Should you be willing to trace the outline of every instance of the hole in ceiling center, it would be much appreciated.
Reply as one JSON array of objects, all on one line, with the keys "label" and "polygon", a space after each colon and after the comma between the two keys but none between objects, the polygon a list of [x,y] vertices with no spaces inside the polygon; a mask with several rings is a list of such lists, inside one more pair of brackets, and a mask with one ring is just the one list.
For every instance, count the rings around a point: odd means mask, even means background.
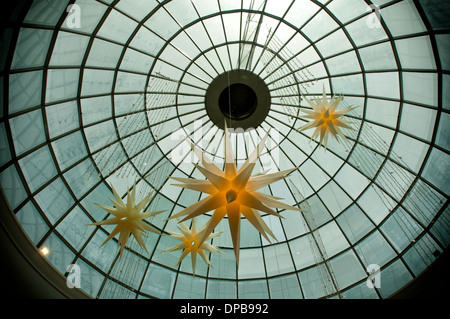
[{"label": "hole in ceiling center", "polygon": [[225,116],[234,120],[240,120],[244,119],[248,117],[254,113],[256,109],[258,104],[258,100],[256,94],[252,88],[245,84],[241,83],[235,83],[225,88],[222,92],[219,97],[219,106],[221,111]]}]

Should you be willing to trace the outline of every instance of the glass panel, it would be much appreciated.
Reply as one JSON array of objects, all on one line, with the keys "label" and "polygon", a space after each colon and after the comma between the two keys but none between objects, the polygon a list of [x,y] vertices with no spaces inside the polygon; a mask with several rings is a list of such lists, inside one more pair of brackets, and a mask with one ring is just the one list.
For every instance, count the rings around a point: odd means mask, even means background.
[{"label": "glass panel", "polygon": [[235,281],[221,281],[212,279],[208,279],[208,284],[206,298],[209,299],[236,299],[237,295],[237,285]]},{"label": "glass panel", "polygon": [[300,290],[298,279],[296,273],[291,275],[287,275],[285,276],[272,278],[268,279],[270,295],[270,299],[300,299],[303,297]]},{"label": "glass panel", "polygon": [[306,0],[296,0],[293,4],[290,9],[286,14],[285,19],[289,22],[300,28],[308,20],[321,8],[314,3],[310,1]]},{"label": "glass panel", "polygon": [[76,97],[78,89],[78,85],[80,69],[52,69],[48,70],[47,77],[46,103],[54,102],[60,100],[65,100]]},{"label": "glass panel", "polygon": [[147,14],[151,12],[158,3],[154,0],[129,0],[125,2],[120,2],[116,4],[116,8],[131,16],[135,19],[139,21],[143,19]]},{"label": "glass panel", "polygon": [[[357,46],[360,46],[375,42],[382,40],[387,39],[387,36],[383,28],[373,27],[372,18],[364,17],[354,22],[353,22],[345,27],[347,30],[350,36]],[[383,15],[383,12],[380,13]]]},{"label": "glass panel", "polygon": [[263,280],[259,280],[241,281],[238,282],[238,299],[269,299],[267,280]]},{"label": "glass panel", "polygon": [[367,283],[365,280],[363,283],[359,284],[352,288],[341,293],[341,296],[346,299],[377,299],[379,298],[375,290],[375,289],[368,288]]},{"label": "glass panel", "polygon": [[1,186],[10,206],[13,210],[24,200],[27,198],[27,194],[25,189],[14,165],[11,165],[0,173],[0,180]]},{"label": "glass panel", "polygon": [[39,205],[41,209],[45,212],[46,216],[53,225],[66,213],[69,208],[73,205],[74,201],[64,184],[60,178],[58,178],[49,185],[35,196],[35,200]]},{"label": "glass panel", "polygon": [[291,250],[295,265],[296,269],[302,269],[317,263],[320,262],[317,253],[317,247],[316,242],[312,235],[307,235],[291,241],[290,240],[289,245]]},{"label": "glass panel", "polygon": [[152,263],[150,263],[149,267],[145,276],[142,287],[141,286],[141,291],[154,297],[167,299],[171,298],[176,278],[176,273],[168,270],[157,265]]},{"label": "glass panel", "polygon": [[194,0],[192,1],[195,7],[199,12],[200,16],[203,16],[214,13],[219,11],[219,7],[217,2],[213,1],[205,0]]},{"label": "glass panel", "polygon": [[[152,15],[151,18],[144,23],[145,26],[165,39],[169,39],[175,33],[179,30],[179,26],[173,18],[168,14],[166,10],[160,8],[157,12]],[[186,51],[189,52],[191,51]]]},{"label": "glass panel", "polygon": [[[88,243],[82,252],[82,256],[86,258],[94,265],[96,266],[104,272],[108,272],[116,255],[118,252],[118,246],[116,241],[110,240],[107,242],[100,248],[107,238],[107,234],[102,231],[98,229],[92,238]],[[96,229],[96,226],[88,226],[93,228]]]},{"label": "glass panel", "polygon": [[362,262],[364,267],[366,267],[372,264],[375,264],[381,267],[396,256],[395,252],[392,248],[384,238],[378,231],[376,231],[373,233],[357,245],[355,246],[355,250]]},{"label": "glass panel", "polygon": [[419,225],[404,209],[400,207],[386,220],[383,224],[380,229],[394,246],[397,251],[400,252],[408,246],[423,230]]},{"label": "glass panel", "polygon": [[289,272],[294,271],[294,266],[292,261],[291,254],[288,248],[287,244],[283,243],[281,244],[277,244],[269,246],[263,248],[264,257],[266,268],[267,276],[272,276],[282,274]]},{"label": "glass panel", "polygon": [[450,164],[450,156],[435,148],[433,148],[422,176],[446,194],[450,196],[450,188],[447,186],[450,185],[450,177],[448,173],[449,168]]},{"label": "glass panel", "polygon": [[403,163],[406,163],[407,167],[415,172],[419,171],[422,165],[429,148],[429,145],[421,142],[402,134],[398,134],[394,145],[392,149],[396,156],[397,156],[403,160]]},{"label": "glass panel", "polygon": [[65,274],[67,270],[67,267],[71,264],[74,259],[75,255],[64,243],[55,233],[51,233],[50,235],[39,248],[40,249],[45,246],[49,249],[49,253],[45,256],[51,263],[61,274]]},{"label": "glass panel", "polygon": [[98,36],[113,40],[122,43],[126,43],[137,25],[137,23],[116,10],[112,10],[98,32]]},{"label": "glass panel", "polygon": [[312,41],[317,41],[317,40],[338,27],[337,23],[322,9],[318,14],[303,27],[301,31],[305,33],[306,36]]},{"label": "glass panel", "polygon": [[114,73],[113,71],[98,70],[90,69],[86,69],[83,74],[82,87],[82,91],[81,95],[84,96],[100,94],[110,93],[112,88]]},{"label": "glass panel", "polygon": [[165,10],[166,8],[169,12],[175,19],[178,22],[183,26],[198,18],[198,16],[190,0],[179,0],[176,2],[170,2],[165,5]]},{"label": "glass panel", "polygon": [[162,39],[152,32],[145,28],[141,27],[133,39],[130,45],[132,47],[144,52],[148,53],[153,56],[156,56],[165,43]]},{"label": "glass panel", "polygon": [[351,166],[347,164],[345,164],[336,176],[335,180],[340,186],[344,188],[347,192],[353,199],[357,198],[366,187],[369,183],[369,180]]},{"label": "glass panel", "polygon": [[357,55],[356,57],[355,51],[352,51],[329,59],[325,61],[326,64],[331,75],[334,75],[347,73],[360,72],[361,70],[358,64]]},{"label": "glass panel", "polygon": [[424,104],[433,106],[437,107],[437,75],[432,73],[421,73],[403,72],[403,84],[405,101],[406,100]]},{"label": "glass panel", "polygon": [[430,40],[429,36],[423,36],[421,37],[411,38],[394,41],[400,58],[401,65],[403,69],[436,69],[436,65],[434,60],[433,51]]},{"label": "glass panel", "polygon": [[128,49],[125,54],[123,58],[119,69],[123,70],[132,71],[146,74],[150,72],[149,71],[154,61],[154,58],[150,56],[134,50],[132,49]]},{"label": "glass panel", "polygon": [[367,12],[369,9],[368,5],[364,1],[360,0],[355,1],[353,0],[335,0],[326,6],[342,23],[345,23]]},{"label": "glass panel", "polygon": [[262,260],[263,255],[262,254],[262,249],[256,249],[252,248],[250,249],[240,249],[238,276],[239,280],[240,279],[262,277],[266,276],[265,275],[264,263],[259,263],[255,264],[254,260]]},{"label": "glass panel", "polygon": [[[210,262],[214,265],[214,268],[210,268],[209,273],[209,277],[218,278],[232,279],[236,279],[236,262],[233,249],[222,249],[221,247],[221,251],[225,254],[211,254]],[[223,246],[223,244],[219,242],[215,239],[213,243],[214,245]],[[224,234],[218,238],[229,237],[231,236]]]},{"label": "glass panel", "polygon": [[357,203],[360,206],[373,222],[373,223],[377,225],[390,213],[390,209],[395,206],[395,202],[383,192],[380,188],[373,184],[367,189],[359,199]]},{"label": "glass panel", "polygon": [[91,161],[87,159],[71,169],[64,174],[65,179],[76,196],[79,198],[87,192],[98,182],[95,178],[89,178],[91,179],[86,178],[89,174],[94,168]]},{"label": "glass panel", "polygon": [[318,267],[314,267],[298,273],[299,278],[304,296],[305,299],[316,299],[322,297],[326,295],[325,288],[324,290],[325,285],[323,281],[324,279],[321,272]]},{"label": "glass panel", "polygon": [[179,274],[177,278],[173,299],[202,299],[205,297],[206,279],[198,277],[195,277],[191,275]]},{"label": "glass panel", "polygon": [[[352,250],[348,250],[334,258],[330,261],[330,265],[333,270],[339,289],[342,289],[366,277],[366,273],[362,267],[354,252]],[[351,269],[351,271],[348,270]]]},{"label": "glass panel", "polygon": [[351,49],[352,47],[346,35],[342,30],[338,30],[316,43],[318,49],[324,58],[326,57],[337,54],[344,51]]},{"label": "glass panel", "polygon": [[59,33],[52,52],[52,56],[50,62],[50,66],[80,66],[85,54],[86,49],[88,42],[90,38],[86,36],[79,35],[74,33],[65,32],[61,31]]},{"label": "glass panel", "polygon": [[35,0],[32,4],[24,20],[24,22],[32,24],[37,24],[51,26],[55,26],[60,18],[62,13],[66,10],[69,0],[63,0],[55,2],[50,2],[47,0]]},{"label": "glass panel", "polygon": [[353,204],[342,214],[338,216],[336,220],[338,224],[350,242],[353,244],[361,239],[375,227],[358,205]]},{"label": "glass panel", "polygon": [[82,247],[86,241],[95,229],[94,227],[90,227],[86,226],[92,222],[80,208],[77,205],[61,222],[56,228],[56,229],[68,242],[74,248],[79,251]]},{"label": "glass panel", "polygon": [[22,227],[28,236],[35,245],[40,241],[49,229],[49,227],[45,221],[31,201],[29,201],[26,205],[21,208],[16,214],[16,216]]},{"label": "glass panel", "polygon": [[399,36],[409,34],[417,33],[426,31],[425,27],[421,20],[420,16],[415,7],[415,5],[412,0],[405,0],[395,4],[382,9],[380,13],[383,19],[386,23],[393,36]]},{"label": "glass panel", "polygon": [[[5,125],[4,123],[0,123],[0,166],[4,165],[6,163],[10,160],[12,159],[11,154],[6,133]],[[12,127],[11,125],[11,129],[12,131]]]},{"label": "glass panel", "polygon": [[89,98],[81,99],[82,120],[84,125],[88,125],[106,119],[111,118],[112,114],[111,107],[111,97],[105,96],[106,97]]},{"label": "glass panel", "polygon": [[73,101],[45,107],[47,123],[49,131],[50,138],[54,138],[75,129],[79,127],[79,122],[77,105],[76,101]]},{"label": "glass panel", "polygon": [[346,76],[336,77],[332,78],[333,92],[336,94],[341,94],[348,95],[352,94],[357,95],[364,95],[363,79],[361,75],[352,75],[350,76]]},{"label": "glass panel", "polygon": [[441,63],[443,70],[450,70],[450,65],[449,61],[450,57],[448,52],[450,48],[450,37],[447,35],[436,35],[436,39],[438,47],[439,55]]},{"label": "glass panel", "polygon": [[337,186],[337,184],[332,181],[325,186],[325,187],[320,190],[318,194],[329,210],[333,216],[336,216],[352,202],[351,198],[348,197],[341,188]]},{"label": "glass panel", "polygon": [[394,54],[392,50],[392,46],[390,42],[386,42],[362,48],[358,50],[362,60],[365,70],[376,70],[380,69],[382,70],[397,69],[397,65],[395,59]]},{"label": "glass panel", "polygon": [[368,95],[377,96],[395,99],[399,99],[400,95],[399,82],[399,74],[396,72],[390,72],[388,73],[378,73],[366,74],[366,79],[368,90]]},{"label": "glass panel", "polygon": [[21,28],[17,42],[13,60],[11,65],[11,69],[15,69],[37,67],[43,66],[46,58],[53,31],[49,30],[39,29]]},{"label": "glass panel", "polygon": [[119,71],[116,78],[115,87],[115,92],[127,92],[140,91],[144,92],[146,88],[146,83],[147,77],[142,75]]},{"label": "glass panel", "polygon": [[369,98],[367,100],[366,119],[375,122],[395,128],[397,126],[398,116],[398,112],[400,104],[398,102]]},{"label": "glass panel", "polygon": [[[114,68],[117,66],[120,55],[123,49],[122,47],[116,44],[100,39],[96,38],[93,43],[90,50],[86,64],[87,67],[95,67]],[[83,77],[87,75],[84,74]]]},{"label": "glass panel", "polygon": [[10,119],[10,127],[14,144],[15,151],[17,155],[19,155],[37,146],[42,143],[46,140],[42,116],[42,112],[40,110],[36,110],[17,117]]},{"label": "glass panel", "polygon": [[105,278],[104,276],[82,260],[83,259],[77,259],[76,263],[80,268],[80,276],[81,274],[80,283],[81,289],[92,296],[96,297]]},{"label": "glass panel", "polygon": [[450,114],[446,113],[441,113],[441,116],[439,125],[439,129],[437,134],[436,141],[437,144],[445,149],[450,150]]},{"label": "glass panel", "polygon": [[40,187],[57,174],[56,168],[55,166],[50,152],[48,146],[45,146],[32,153],[19,161],[22,170],[28,185],[31,191],[33,192],[40,188]]},{"label": "glass panel", "polygon": [[409,282],[412,278],[411,274],[408,271],[404,265],[401,260],[398,260],[385,269],[381,270],[381,281],[380,286],[381,284],[380,292],[383,298],[388,298],[391,294],[400,289]]},{"label": "glass panel", "polygon": [[42,80],[42,71],[32,71],[23,73],[11,74],[9,77],[9,112],[12,113],[28,109],[28,108],[39,105],[41,104]]},{"label": "glass panel", "polygon": [[348,247],[349,245],[346,239],[343,235],[336,222],[333,221],[318,229],[319,235],[325,249],[325,254],[330,258],[341,251]]}]

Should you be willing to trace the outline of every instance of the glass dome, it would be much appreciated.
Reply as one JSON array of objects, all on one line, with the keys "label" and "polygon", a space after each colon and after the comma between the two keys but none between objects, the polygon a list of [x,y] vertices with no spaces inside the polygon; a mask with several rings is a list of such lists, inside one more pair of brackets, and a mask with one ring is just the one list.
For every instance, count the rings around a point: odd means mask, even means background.
[{"label": "glass dome", "polygon": [[[4,194],[22,228],[37,249],[48,248],[46,257],[63,276],[69,276],[68,265],[80,266],[80,288],[94,298],[306,298],[388,298],[424,272],[448,247],[450,236],[450,171],[450,95],[448,91],[450,80],[449,2],[398,0],[120,0],[35,0],[3,34],[3,43],[12,43],[2,52],[0,141],[0,180]],[[205,107],[208,89],[217,78],[226,79],[235,69],[261,80],[271,96],[263,99],[251,78],[240,86],[231,80],[217,93],[229,92],[222,100],[220,118],[246,119],[259,114],[257,103],[267,103],[267,112],[253,128],[231,133],[231,141],[240,166],[270,129],[266,146],[256,164],[255,172],[274,172],[296,168],[287,178],[264,187],[263,193],[283,198],[282,202],[305,210],[301,212],[277,209],[282,218],[263,213],[262,218],[279,241],[269,243],[244,217],[241,221],[240,260],[237,268],[226,216],[214,231],[226,232],[210,242],[225,254],[208,254],[213,268],[198,259],[194,277],[190,257],[177,264],[181,251],[164,252],[178,243],[168,232],[179,232],[177,220],[168,218],[204,198],[206,194],[175,186],[170,177],[205,179],[193,163],[199,162],[183,138],[188,137],[219,166],[224,164],[224,124],[212,120]],[[146,233],[146,251],[131,237],[121,259],[116,237],[101,246],[114,226],[87,226],[108,218],[108,213],[95,203],[111,206],[112,185],[123,199],[135,182],[137,202],[153,190],[154,194],[145,211],[165,211],[147,219],[147,223],[163,234]],[[321,96],[324,89],[329,100],[334,94],[344,96],[340,106],[359,106],[345,115],[353,130],[342,129],[346,138],[330,138],[326,149],[311,137],[315,130],[297,130],[308,122],[303,111],[312,109],[305,100]],[[222,104],[240,96],[242,89],[252,106],[240,105],[228,113]],[[195,218],[199,227],[211,219],[212,211]],[[379,277],[372,277],[375,269],[380,269]],[[237,129],[237,121],[231,121],[231,128]]]}]

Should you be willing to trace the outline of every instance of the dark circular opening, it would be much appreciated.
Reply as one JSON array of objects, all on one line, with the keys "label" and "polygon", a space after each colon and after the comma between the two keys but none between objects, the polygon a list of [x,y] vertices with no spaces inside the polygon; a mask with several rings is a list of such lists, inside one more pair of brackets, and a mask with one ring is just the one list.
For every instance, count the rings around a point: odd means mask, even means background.
[{"label": "dark circular opening", "polygon": [[219,106],[221,111],[225,116],[234,120],[241,120],[246,118],[253,114],[256,109],[258,101],[256,94],[252,88],[244,84],[240,83],[235,83],[225,88],[222,92],[219,97]]}]

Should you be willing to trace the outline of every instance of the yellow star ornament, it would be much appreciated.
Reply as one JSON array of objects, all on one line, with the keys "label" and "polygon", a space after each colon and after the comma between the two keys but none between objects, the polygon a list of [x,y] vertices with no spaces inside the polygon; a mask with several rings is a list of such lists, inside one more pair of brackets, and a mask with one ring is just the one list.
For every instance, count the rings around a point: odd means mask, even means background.
[{"label": "yellow star ornament", "polygon": [[203,165],[193,164],[208,180],[199,180],[187,178],[170,177],[182,183],[174,185],[209,194],[209,196],[190,206],[170,218],[186,216],[181,222],[211,211],[214,211],[207,225],[202,239],[200,239],[200,244],[204,242],[223,218],[227,216],[237,264],[239,264],[241,214],[270,242],[267,233],[276,240],[274,235],[265,222],[258,211],[282,218],[273,208],[301,211],[302,210],[278,201],[280,198],[256,191],[265,186],[285,178],[294,168],[270,174],[260,174],[251,176],[253,170],[265,144],[268,134],[262,139],[253,152],[239,170],[237,169],[228,131],[225,124],[225,160],[224,171],[220,170],[214,163],[189,141],[191,147]]},{"label": "yellow star ornament", "polygon": [[147,195],[139,204],[135,205],[136,185],[135,182],[131,192],[127,189],[127,201],[126,205],[112,185],[111,186],[115,200],[110,199],[114,206],[115,207],[111,207],[96,203],[95,204],[115,217],[91,224],[89,225],[117,225],[100,247],[110,240],[120,232],[118,243],[121,246],[120,251],[120,257],[122,256],[124,248],[128,241],[130,233],[132,234],[140,246],[147,251],[141,235],[146,231],[150,231],[159,235],[160,233],[144,222],[145,219],[163,212],[164,211],[150,212],[141,212],[142,210],[150,200],[152,195],[152,192]]},{"label": "yellow star ornament", "polygon": [[316,128],[310,140],[316,139],[320,134],[320,142],[326,149],[329,135],[330,132],[338,142],[337,134],[346,140],[346,138],[339,127],[341,127],[353,130],[353,128],[348,125],[349,121],[341,119],[339,118],[357,107],[346,107],[339,110],[336,110],[342,100],[343,96],[336,97],[334,95],[328,103],[326,95],[325,88],[323,88],[323,95],[322,99],[318,98],[314,98],[314,102],[311,101],[304,97],[307,103],[312,107],[312,111],[303,109],[302,111],[308,115],[300,116],[303,118],[311,119],[313,120],[296,130],[300,132],[312,128]]},{"label": "yellow star ornament", "polygon": [[197,254],[200,255],[207,265],[212,267],[212,266],[205,252],[215,252],[222,253],[217,247],[205,242],[222,234],[222,232],[211,234],[206,238],[204,242],[200,243],[201,239],[203,239],[206,229],[206,224],[197,232],[196,222],[193,218],[192,223],[191,231],[184,223],[180,223],[178,228],[181,232],[181,234],[176,233],[168,231],[171,237],[175,238],[181,241],[181,243],[162,252],[164,253],[182,249],[184,249],[182,254],[177,262],[175,266],[177,266],[190,252],[191,256],[193,273],[195,276],[195,272],[196,264]]}]

